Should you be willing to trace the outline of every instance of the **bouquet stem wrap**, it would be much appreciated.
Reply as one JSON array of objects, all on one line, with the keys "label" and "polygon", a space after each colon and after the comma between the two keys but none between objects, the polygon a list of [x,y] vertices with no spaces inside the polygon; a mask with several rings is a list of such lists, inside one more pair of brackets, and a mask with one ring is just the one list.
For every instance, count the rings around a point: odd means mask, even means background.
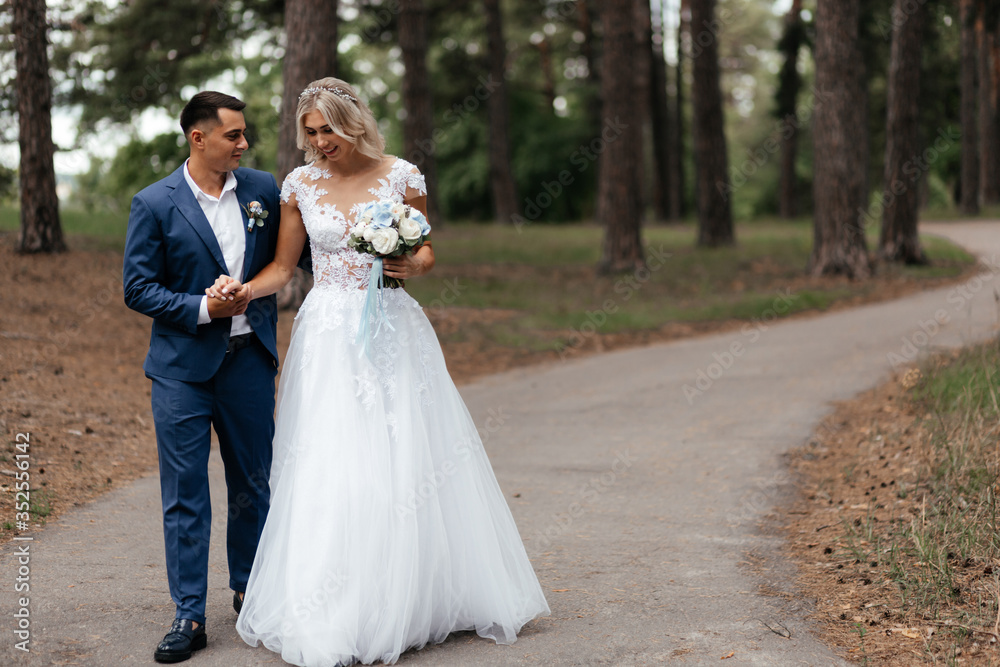
[{"label": "bouquet stem wrap", "polygon": [[[355,343],[360,346],[359,357],[366,355],[371,359],[370,342],[380,334],[383,323],[391,330],[395,330],[386,315],[382,292],[383,284],[383,261],[381,257],[375,257],[371,270],[368,287],[366,293],[365,303]],[[370,335],[371,321],[373,316],[377,323],[374,334]]]}]

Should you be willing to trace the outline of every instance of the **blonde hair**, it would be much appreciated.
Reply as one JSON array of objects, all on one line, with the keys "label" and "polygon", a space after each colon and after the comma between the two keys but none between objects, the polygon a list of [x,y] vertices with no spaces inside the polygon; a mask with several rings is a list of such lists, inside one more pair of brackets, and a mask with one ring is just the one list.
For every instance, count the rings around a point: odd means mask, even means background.
[{"label": "blonde hair", "polygon": [[319,111],[334,133],[353,144],[360,154],[373,159],[380,159],[384,156],[385,142],[379,131],[373,112],[358,96],[354,89],[344,81],[333,77],[327,77],[312,82],[300,95],[296,115],[297,131],[296,136],[297,146],[305,152],[306,162],[312,162],[317,160],[323,155],[310,143],[304,127],[304,116],[314,110]]}]

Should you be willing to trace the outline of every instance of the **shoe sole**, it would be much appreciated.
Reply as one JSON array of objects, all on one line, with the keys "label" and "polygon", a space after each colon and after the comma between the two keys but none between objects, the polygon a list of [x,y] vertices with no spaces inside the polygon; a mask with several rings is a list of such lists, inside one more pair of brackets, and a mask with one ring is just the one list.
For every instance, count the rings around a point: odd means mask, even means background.
[{"label": "shoe sole", "polygon": [[154,652],[154,661],[162,663],[172,663],[181,662],[190,659],[194,651],[200,650],[206,648],[207,644],[207,635],[200,635],[193,640],[191,646],[191,650],[183,653],[177,652]]}]

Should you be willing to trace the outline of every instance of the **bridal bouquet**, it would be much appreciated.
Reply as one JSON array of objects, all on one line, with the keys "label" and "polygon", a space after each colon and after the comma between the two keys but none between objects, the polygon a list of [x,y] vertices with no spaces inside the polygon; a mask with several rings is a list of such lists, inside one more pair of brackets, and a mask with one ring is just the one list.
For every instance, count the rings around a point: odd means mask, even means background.
[{"label": "bridal bouquet", "polygon": [[[378,200],[365,205],[359,212],[356,224],[350,232],[347,245],[354,250],[375,256],[375,260],[372,265],[364,308],[356,339],[361,349],[359,355],[370,354],[370,341],[378,335],[383,324],[394,330],[385,312],[380,287],[402,287],[402,280],[383,275],[382,258],[387,257],[396,257],[413,250],[427,240],[431,228],[426,218],[421,212],[406,204],[385,200]],[[374,335],[369,335],[373,319],[377,325]]]},{"label": "bridal bouquet", "polygon": [[365,205],[358,215],[358,221],[350,233],[347,246],[357,251],[375,256],[378,274],[373,266],[373,278],[378,278],[379,286],[400,287],[403,283],[398,279],[381,275],[381,258],[399,256],[420,246],[427,238],[431,229],[424,215],[419,211],[408,205],[387,200],[378,200]]}]

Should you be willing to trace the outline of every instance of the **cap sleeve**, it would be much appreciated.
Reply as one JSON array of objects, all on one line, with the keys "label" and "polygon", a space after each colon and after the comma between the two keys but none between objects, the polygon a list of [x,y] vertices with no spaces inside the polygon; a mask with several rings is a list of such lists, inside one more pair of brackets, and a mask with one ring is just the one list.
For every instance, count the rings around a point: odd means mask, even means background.
[{"label": "cap sleeve", "polygon": [[285,177],[281,190],[280,197],[282,203],[288,203],[292,195],[298,195],[299,186],[301,185],[301,181],[299,179],[299,174],[300,168],[296,168]]},{"label": "cap sleeve", "polygon": [[420,195],[426,195],[427,193],[425,178],[423,174],[414,166],[411,165],[411,169],[406,173],[406,185],[408,189],[414,190]]}]

